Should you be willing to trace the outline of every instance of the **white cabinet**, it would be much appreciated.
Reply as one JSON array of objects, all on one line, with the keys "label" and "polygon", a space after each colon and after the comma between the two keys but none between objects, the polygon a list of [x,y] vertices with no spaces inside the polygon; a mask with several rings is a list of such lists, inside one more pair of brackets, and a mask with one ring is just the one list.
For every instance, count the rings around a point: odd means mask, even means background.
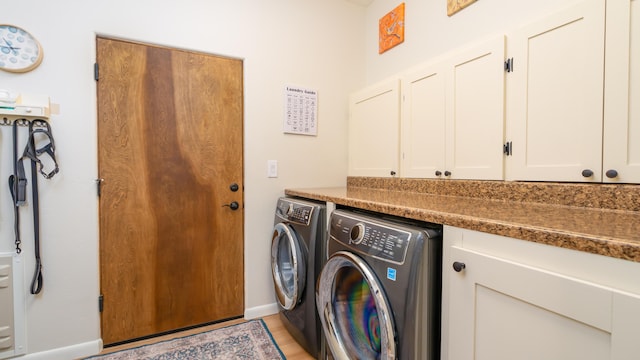
[{"label": "white cabinet", "polygon": [[503,162],[502,145],[504,141],[504,75],[503,66],[505,46],[503,35],[448,56],[442,60],[405,74],[402,83],[403,106],[401,143],[402,147],[402,177],[499,180],[503,178]]},{"label": "white cabinet", "polygon": [[640,0],[608,0],[607,5],[605,73],[604,117],[603,182],[640,183]]},{"label": "white cabinet", "polygon": [[640,297],[636,283],[640,270],[640,264],[492,235],[454,228],[445,227],[445,257],[443,263],[443,359],[460,360],[544,359],[548,360],[591,359],[595,360],[616,359],[637,359],[640,348],[637,338],[637,327],[640,322]]},{"label": "white cabinet", "polygon": [[350,100],[350,112],[348,130],[348,176],[361,176],[384,177],[395,176],[399,171],[400,95],[400,79],[394,78],[371,86],[351,95]]},{"label": "white cabinet", "polygon": [[[351,115],[349,127],[349,176],[397,176],[416,178],[640,183],[640,40],[640,0],[584,0],[509,33],[506,37],[500,36],[470,48],[455,51],[427,64],[354,94],[351,99]],[[504,73],[505,53],[511,67]],[[504,143],[509,155],[503,156]]]},{"label": "white cabinet", "polygon": [[443,174],[445,170],[445,123],[446,119],[445,84],[447,65],[443,62],[426,65],[403,76],[402,81],[403,110],[401,124],[401,176],[415,178],[433,178]]},{"label": "white cabinet", "polygon": [[458,179],[472,179],[495,180],[503,179],[503,158],[502,145],[504,141],[504,63],[505,41],[504,36],[500,36],[492,40],[457,54],[452,59],[447,84],[447,104],[446,155],[447,171],[451,171],[451,177]]},{"label": "white cabinet", "polygon": [[601,181],[602,147],[605,11],[605,0],[586,0],[534,23],[527,25],[508,35],[507,48],[508,57],[513,59],[513,70],[507,77],[507,109],[508,139],[512,144],[512,157],[507,160],[507,179],[514,180],[555,181]]}]

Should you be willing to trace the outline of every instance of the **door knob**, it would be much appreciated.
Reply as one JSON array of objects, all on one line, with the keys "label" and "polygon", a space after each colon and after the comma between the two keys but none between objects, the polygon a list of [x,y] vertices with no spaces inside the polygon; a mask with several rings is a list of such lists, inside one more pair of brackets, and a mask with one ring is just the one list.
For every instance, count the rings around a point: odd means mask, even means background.
[{"label": "door knob", "polygon": [[223,205],[223,207],[230,207],[230,209],[235,211],[236,210],[240,207],[239,206],[238,202],[234,201],[228,204]]}]

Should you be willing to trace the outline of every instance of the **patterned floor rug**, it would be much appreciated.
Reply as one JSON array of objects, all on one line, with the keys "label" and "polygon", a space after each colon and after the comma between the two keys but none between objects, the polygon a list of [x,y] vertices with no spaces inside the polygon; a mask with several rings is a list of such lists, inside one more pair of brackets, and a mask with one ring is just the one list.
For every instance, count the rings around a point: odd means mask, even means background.
[{"label": "patterned floor rug", "polygon": [[277,345],[263,320],[251,320],[246,322],[206,332],[147,345],[103,355],[89,357],[84,360],[145,360],[224,359],[277,360],[286,359]]}]

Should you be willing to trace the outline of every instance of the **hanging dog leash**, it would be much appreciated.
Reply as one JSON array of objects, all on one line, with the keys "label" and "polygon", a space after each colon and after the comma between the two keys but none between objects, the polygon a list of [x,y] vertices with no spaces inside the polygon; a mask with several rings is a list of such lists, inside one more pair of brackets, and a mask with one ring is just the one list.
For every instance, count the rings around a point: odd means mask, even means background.
[{"label": "hanging dog leash", "polygon": [[12,128],[13,138],[13,173],[9,178],[9,186],[13,201],[14,213],[14,223],[15,245],[17,254],[21,254],[21,241],[19,227],[20,229],[19,212],[19,206],[20,206],[26,203],[26,178],[18,179],[18,123],[17,119],[13,124]]},{"label": "hanging dog leash", "polygon": [[[17,160],[17,120],[14,124],[14,175],[10,176],[9,183],[14,203],[16,243],[16,251],[20,254],[19,213],[19,206],[26,204],[26,189],[27,181],[25,173],[24,164],[24,160],[31,160],[31,171],[34,235],[35,270],[31,285],[31,294],[37,294],[41,291],[43,282],[42,271],[42,264],[40,254],[39,207],[38,185],[37,176],[39,171],[45,179],[49,179],[59,172],[59,168],[55,156],[55,146],[49,123],[45,121],[41,122],[45,128],[38,128],[34,129],[34,121],[29,122],[29,134],[26,146],[21,158]],[[48,155],[53,163],[54,168],[49,172],[45,172],[44,165],[39,157],[44,154]],[[36,137],[47,142],[44,146],[36,149]]]}]

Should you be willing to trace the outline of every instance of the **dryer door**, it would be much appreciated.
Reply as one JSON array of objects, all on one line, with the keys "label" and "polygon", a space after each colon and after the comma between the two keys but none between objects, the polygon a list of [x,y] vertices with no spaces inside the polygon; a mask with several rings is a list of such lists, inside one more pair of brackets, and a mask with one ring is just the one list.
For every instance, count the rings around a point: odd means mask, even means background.
[{"label": "dryer door", "polygon": [[272,274],[274,282],[277,300],[280,306],[286,310],[290,310],[294,308],[301,298],[305,286],[306,272],[306,264],[305,253],[301,239],[298,238],[295,232],[290,226],[283,223],[277,223],[274,228],[272,241],[271,256]]},{"label": "dryer door", "polygon": [[340,251],[332,255],[323,268],[319,280],[316,294],[318,311],[323,326],[325,337],[333,355],[337,359],[396,359],[397,353],[396,335],[393,315],[387,298],[377,278],[368,265],[358,256],[350,252]]}]

